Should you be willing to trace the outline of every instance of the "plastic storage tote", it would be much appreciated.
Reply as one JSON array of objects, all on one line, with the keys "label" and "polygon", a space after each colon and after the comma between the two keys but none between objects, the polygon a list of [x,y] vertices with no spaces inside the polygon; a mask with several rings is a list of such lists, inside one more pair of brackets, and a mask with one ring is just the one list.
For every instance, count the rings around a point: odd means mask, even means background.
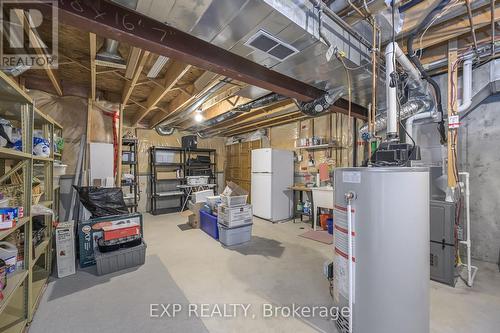
[{"label": "plastic storage tote", "polygon": [[251,224],[253,222],[252,205],[248,205],[236,207],[228,207],[221,204],[218,208],[218,223],[223,224],[229,227],[234,227],[247,224]]},{"label": "plastic storage tote", "polygon": [[333,218],[328,218],[327,221],[327,227],[328,233],[333,235]]},{"label": "plastic storage tote", "polygon": [[228,207],[234,207],[246,205],[247,201],[248,195],[234,196],[225,196],[221,194],[221,198],[222,204]]},{"label": "plastic storage tote", "polygon": [[143,241],[141,245],[129,248],[125,248],[110,252],[105,253],[101,253],[97,248],[94,253],[98,275],[102,275],[107,274],[128,268],[134,267],[145,263],[146,247],[146,243]]},{"label": "plastic storage tote", "polygon": [[249,224],[236,227],[230,228],[222,224],[218,224],[219,232],[219,241],[226,246],[230,246],[247,242],[251,240],[252,224]]},{"label": "plastic storage tote", "polygon": [[209,235],[215,239],[219,239],[219,231],[217,225],[217,217],[206,212],[200,210],[200,228]]}]

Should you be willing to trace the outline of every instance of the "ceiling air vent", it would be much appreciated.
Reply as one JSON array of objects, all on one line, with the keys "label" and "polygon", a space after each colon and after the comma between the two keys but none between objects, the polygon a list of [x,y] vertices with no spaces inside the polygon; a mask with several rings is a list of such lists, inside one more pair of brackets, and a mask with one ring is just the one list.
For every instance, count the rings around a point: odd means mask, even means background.
[{"label": "ceiling air vent", "polygon": [[256,34],[249,38],[245,44],[246,45],[263,52],[280,61],[284,61],[289,57],[299,52],[297,49],[275,37],[263,30],[259,30]]}]

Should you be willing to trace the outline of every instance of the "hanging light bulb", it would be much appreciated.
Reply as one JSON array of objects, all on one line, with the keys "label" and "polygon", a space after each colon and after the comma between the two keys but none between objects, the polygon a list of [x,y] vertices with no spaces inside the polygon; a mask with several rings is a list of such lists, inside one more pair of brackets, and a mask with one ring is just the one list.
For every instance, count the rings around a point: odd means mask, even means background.
[{"label": "hanging light bulb", "polygon": [[200,108],[195,111],[194,121],[199,122],[203,121],[204,118],[203,117],[201,108]]}]

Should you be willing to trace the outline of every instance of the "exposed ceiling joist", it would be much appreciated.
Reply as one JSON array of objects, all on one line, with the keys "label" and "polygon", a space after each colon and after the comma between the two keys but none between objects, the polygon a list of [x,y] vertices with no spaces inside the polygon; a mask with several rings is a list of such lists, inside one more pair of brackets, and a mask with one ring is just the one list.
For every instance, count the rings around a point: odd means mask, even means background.
[{"label": "exposed ceiling joist", "polygon": [[152,119],[148,125],[151,128],[157,125],[163,121],[167,118],[173,116],[179,111],[186,107],[195,102],[198,97],[211,88],[219,81],[215,79],[217,79],[218,75],[210,72],[205,72],[192,84],[185,87],[186,93],[180,94],[171,101],[168,106],[167,114],[158,113],[154,115]]},{"label": "exposed ceiling joist", "polygon": [[172,90],[172,89],[186,73],[191,67],[191,66],[181,62],[173,61],[169,66],[166,71],[164,81],[161,87],[156,87],[150,94],[147,100],[146,105],[146,109],[142,110],[135,115],[132,122],[132,126],[136,126],[148,113],[157,108],[157,104],[164,98],[166,94]]},{"label": "exposed ceiling joist", "polygon": [[[80,2],[78,7],[71,2],[59,0],[58,4],[60,21],[83,30],[92,32],[104,37],[115,39],[157,54],[184,61],[203,69],[210,71],[293,98],[303,101],[309,101],[322,95],[324,91],[315,87],[274,71],[189,34],[162,23],[142,14],[107,1]],[[32,9],[34,5],[43,12],[51,11],[51,5],[46,3],[30,4]],[[15,5],[22,7],[22,2]]]},{"label": "exposed ceiling joist", "polygon": [[[122,97],[122,103],[125,107],[131,95],[133,90],[137,84],[139,78],[145,65],[150,53],[147,51],[139,51],[139,58],[137,64],[133,66],[135,67],[132,75],[131,80],[126,82],[123,90]],[[128,66],[132,66],[132,64],[128,63],[126,71],[130,70]]]},{"label": "exposed ceiling joist", "polygon": [[130,50],[126,65],[125,76],[128,79],[132,79],[134,76],[136,67],[137,67],[141,58],[142,51],[141,49],[136,47],[132,47]]},{"label": "exposed ceiling joist", "polygon": [[[470,23],[467,15],[463,15],[458,18],[448,21],[442,23],[434,26],[429,29],[422,38],[421,43],[420,42],[420,36],[416,39],[414,47],[416,49],[423,49],[446,42],[446,41],[454,39],[465,34],[469,34],[471,30]],[[473,12],[473,20],[475,29],[480,29],[491,24],[491,13],[488,6],[479,9]],[[496,8],[494,13],[495,21],[500,21],[500,8]],[[406,42],[404,48],[406,51]]]},{"label": "exposed ceiling joist", "polygon": [[230,86],[228,85],[226,89],[221,89],[222,91],[202,104],[201,109],[204,111],[221,102],[224,101],[233,96],[241,90],[245,86],[236,85]]},{"label": "exposed ceiling joist", "polygon": [[[48,56],[44,51],[42,44],[37,32],[32,28],[27,16],[25,15],[23,10],[15,10],[19,22],[23,22],[23,26],[25,31],[29,38],[30,42],[38,55],[45,58]],[[56,92],[59,96],[63,96],[63,91],[61,83],[55,70],[51,68],[48,62],[44,62],[43,68],[47,75]]]},{"label": "exposed ceiling joist", "polygon": [[91,86],[90,94],[92,95],[90,97],[94,102],[96,98],[96,65],[95,60],[97,49],[97,44],[96,35],[93,33],[89,33],[89,39],[90,47],[89,45],[90,54]]}]

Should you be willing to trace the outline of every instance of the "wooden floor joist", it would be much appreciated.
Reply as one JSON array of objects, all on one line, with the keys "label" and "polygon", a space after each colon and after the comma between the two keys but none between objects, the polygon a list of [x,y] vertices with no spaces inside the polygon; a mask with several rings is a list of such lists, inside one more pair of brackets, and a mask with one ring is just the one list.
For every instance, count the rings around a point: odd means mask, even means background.
[{"label": "wooden floor joist", "polygon": [[[19,10],[14,10],[18,20],[23,23],[24,30],[28,37],[33,49],[34,49],[38,56],[45,58],[49,57],[45,52],[43,47],[42,42],[37,32],[32,28],[30,22],[29,24],[28,18],[23,11],[18,9]],[[43,68],[56,92],[59,96],[63,96],[63,89],[56,70],[49,65],[48,62],[44,62]]]},{"label": "wooden floor joist", "polygon": [[186,73],[191,67],[191,66],[181,62],[177,61],[172,61],[169,65],[166,71],[164,81],[161,87],[156,87],[150,94],[147,99],[146,104],[146,109],[140,110],[135,116],[132,121],[132,126],[136,126],[141,120],[153,110],[157,108],[157,104],[163,99],[168,92],[170,92],[179,81]]},{"label": "wooden floor joist", "polygon": [[129,81],[126,82],[122,93],[122,105],[125,107],[131,95],[133,90],[137,84],[138,81],[145,65],[150,53],[146,51],[139,52],[139,57],[138,61],[135,65],[132,63],[128,64],[126,72],[129,71],[129,65],[130,67],[134,66],[135,67],[132,72],[133,73]]}]

